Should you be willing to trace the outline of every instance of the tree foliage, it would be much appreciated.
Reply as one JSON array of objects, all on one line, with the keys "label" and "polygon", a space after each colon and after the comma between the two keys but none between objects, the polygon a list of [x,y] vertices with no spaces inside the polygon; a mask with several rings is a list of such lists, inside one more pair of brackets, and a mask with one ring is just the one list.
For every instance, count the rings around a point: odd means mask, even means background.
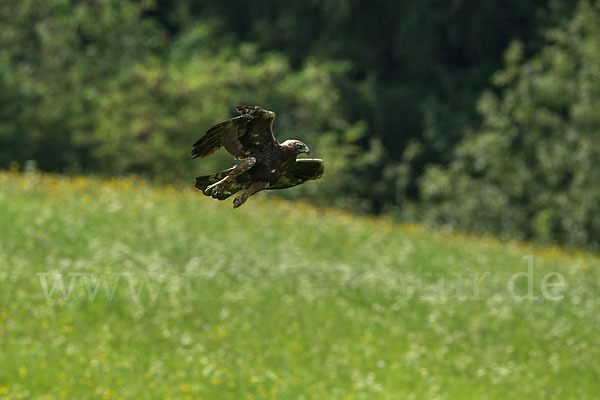
[{"label": "tree foliage", "polygon": [[120,71],[160,46],[161,40],[152,21],[139,18],[146,7],[144,2],[124,2],[113,0],[97,0],[86,2],[55,0],[2,1],[0,8],[0,79],[2,110],[0,117],[0,163],[4,165],[11,161],[36,160],[41,168],[52,170],[77,170],[88,167],[91,160],[86,146],[99,100],[105,86]]},{"label": "tree foliage", "polygon": [[481,127],[458,146],[455,159],[447,169],[431,167],[423,180],[424,213],[430,221],[476,231],[487,231],[576,245],[600,246],[600,139],[600,1],[593,5],[583,1],[567,25],[547,33],[549,44],[531,58],[525,60],[522,43],[514,42],[506,53],[506,67],[494,76],[494,81],[500,92],[497,96],[490,91],[481,97],[478,106],[484,120]]}]

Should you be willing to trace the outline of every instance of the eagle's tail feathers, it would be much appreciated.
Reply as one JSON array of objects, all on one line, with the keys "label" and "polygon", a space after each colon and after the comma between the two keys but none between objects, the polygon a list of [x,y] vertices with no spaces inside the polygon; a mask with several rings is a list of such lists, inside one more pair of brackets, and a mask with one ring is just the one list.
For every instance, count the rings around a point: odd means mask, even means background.
[{"label": "eagle's tail feathers", "polygon": [[211,184],[215,182],[210,178],[213,176],[200,176],[195,178],[195,188],[201,191],[203,191]]},{"label": "eagle's tail feathers", "polygon": [[217,182],[225,177],[234,168],[229,168],[231,169],[221,171],[211,175],[201,176],[195,178],[195,187],[199,190],[203,190],[210,185]]},{"label": "eagle's tail feathers", "polygon": [[223,200],[231,196],[235,192],[228,191],[224,191],[212,196],[205,192],[206,188],[212,184],[218,182],[230,173],[234,168],[229,168],[231,169],[224,170],[211,175],[201,176],[195,178],[195,188],[203,192],[203,194],[210,196],[219,200]]}]

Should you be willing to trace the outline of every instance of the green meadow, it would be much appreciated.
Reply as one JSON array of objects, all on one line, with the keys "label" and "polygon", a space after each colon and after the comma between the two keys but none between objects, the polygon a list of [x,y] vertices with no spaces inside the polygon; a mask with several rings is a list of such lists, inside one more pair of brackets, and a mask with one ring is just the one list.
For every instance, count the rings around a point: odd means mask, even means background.
[{"label": "green meadow", "polygon": [[230,204],[204,198],[191,187],[156,186],[133,178],[114,180],[5,172],[0,174],[0,399],[542,399],[596,399],[600,391],[600,259],[597,255],[485,238],[432,231],[413,225],[400,225],[386,219],[354,216],[341,211],[320,209],[259,193],[237,211]]}]

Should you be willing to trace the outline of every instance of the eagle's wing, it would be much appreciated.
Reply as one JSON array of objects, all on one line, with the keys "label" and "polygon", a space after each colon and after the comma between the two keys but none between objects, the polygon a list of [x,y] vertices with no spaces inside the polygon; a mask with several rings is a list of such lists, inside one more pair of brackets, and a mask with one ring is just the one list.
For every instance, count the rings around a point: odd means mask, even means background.
[{"label": "eagle's wing", "polygon": [[241,115],[218,124],[209,129],[204,136],[197,141],[193,146],[192,154],[194,158],[201,157],[205,157],[213,153],[223,146],[231,154],[237,159],[247,158],[257,152],[266,150],[278,146],[278,144],[272,132],[272,126],[275,115],[273,112],[265,110],[259,107],[241,106],[237,106],[236,109]]},{"label": "eagle's wing", "polygon": [[324,164],[322,159],[297,159],[295,163],[279,178],[275,184],[270,186],[268,189],[283,189],[295,186],[303,183],[309,180],[315,180],[322,177],[324,170]]}]

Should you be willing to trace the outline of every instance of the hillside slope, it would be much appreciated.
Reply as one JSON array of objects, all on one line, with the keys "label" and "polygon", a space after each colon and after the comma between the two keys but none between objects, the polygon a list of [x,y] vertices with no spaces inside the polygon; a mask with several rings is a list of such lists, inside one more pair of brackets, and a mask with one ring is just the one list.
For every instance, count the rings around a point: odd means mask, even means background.
[{"label": "hillside slope", "polygon": [[[545,399],[594,398],[600,391],[600,284],[599,257],[488,239],[446,235],[375,218],[358,217],[331,210],[324,211],[257,195],[239,210],[231,210],[231,204],[207,200],[190,188],[156,187],[134,179],[104,181],[87,178],[66,178],[48,175],[0,173],[0,398],[50,398],[328,399],[477,398]],[[529,287],[526,273],[531,260],[531,298],[525,298]]]}]

